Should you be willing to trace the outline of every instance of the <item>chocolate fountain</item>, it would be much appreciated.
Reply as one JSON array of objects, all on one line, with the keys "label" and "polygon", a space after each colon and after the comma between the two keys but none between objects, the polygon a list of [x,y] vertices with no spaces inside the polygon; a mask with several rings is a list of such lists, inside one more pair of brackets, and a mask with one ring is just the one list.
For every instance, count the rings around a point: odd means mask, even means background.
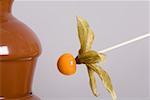
[{"label": "chocolate fountain", "polygon": [[9,100],[39,100],[39,98],[32,94],[32,84],[33,76],[37,59],[41,52],[41,49],[39,41],[31,29],[21,22],[14,17],[11,12],[11,7],[14,0],[0,0],[0,99]]}]

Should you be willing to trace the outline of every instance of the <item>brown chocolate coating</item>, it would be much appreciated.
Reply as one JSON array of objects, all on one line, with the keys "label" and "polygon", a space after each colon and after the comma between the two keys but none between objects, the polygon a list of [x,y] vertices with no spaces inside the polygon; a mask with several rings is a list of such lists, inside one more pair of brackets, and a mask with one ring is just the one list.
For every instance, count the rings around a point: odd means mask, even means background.
[{"label": "brown chocolate coating", "polygon": [[[13,1],[14,0],[0,0],[0,50],[0,99],[10,100],[8,99],[17,100],[39,100],[39,98],[33,95],[32,94],[32,81],[35,67],[37,59],[41,52],[41,48],[40,43],[38,39],[35,35],[33,31],[24,24],[15,18],[11,13],[11,8]],[[7,54],[6,52],[2,52],[2,47],[4,47],[8,49]]]}]

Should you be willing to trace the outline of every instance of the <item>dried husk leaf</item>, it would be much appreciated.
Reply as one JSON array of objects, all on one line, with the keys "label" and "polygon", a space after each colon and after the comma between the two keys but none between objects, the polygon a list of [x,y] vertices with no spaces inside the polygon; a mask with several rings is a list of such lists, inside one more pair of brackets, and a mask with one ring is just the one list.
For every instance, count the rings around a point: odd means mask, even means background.
[{"label": "dried husk leaf", "polygon": [[104,86],[111,95],[113,100],[116,100],[117,98],[115,91],[113,88],[111,80],[109,76],[105,70],[104,70],[100,67],[95,64],[87,64],[88,66],[89,67],[98,74],[102,81],[104,85]]},{"label": "dried husk leaf", "polygon": [[96,51],[95,51],[92,50],[88,51],[78,55],[78,59],[80,63],[86,64],[90,64],[97,63],[101,61],[101,59],[99,55]]},{"label": "dried husk leaf", "polygon": [[99,53],[95,51],[91,50],[92,45],[94,38],[94,33],[90,27],[89,26],[87,21],[81,17],[80,18],[78,15],[77,20],[78,36],[80,41],[81,47],[79,51],[79,53],[76,60],[78,62],[76,63],[82,64],[80,63],[86,64],[88,70],[90,86],[92,91],[95,96],[98,96],[97,90],[95,77],[94,76],[94,72],[96,72],[99,76],[103,83],[105,87],[111,95],[113,100],[116,100],[116,94],[112,86],[111,80],[109,76],[106,71],[105,71],[100,67],[97,65],[96,64],[100,62],[103,62],[105,58],[105,55],[101,53]]},{"label": "dried husk leaf", "polygon": [[99,93],[97,91],[96,80],[94,76],[94,71],[89,67],[87,67],[89,76],[89,82],[93,95],[95,95],[97,98],[99,95]]},{"label": "dried husk leaf", "polygon": [[80,42],[81,46],[80,51],[80,53],[87,52],[85,51],[90,50],[94,39],[94,34],[92,30],[90,29],[92,28],[89,28],[88,22],[81,17],[79,15],[77,18],[77,25],[78,31],[78,35]]}]

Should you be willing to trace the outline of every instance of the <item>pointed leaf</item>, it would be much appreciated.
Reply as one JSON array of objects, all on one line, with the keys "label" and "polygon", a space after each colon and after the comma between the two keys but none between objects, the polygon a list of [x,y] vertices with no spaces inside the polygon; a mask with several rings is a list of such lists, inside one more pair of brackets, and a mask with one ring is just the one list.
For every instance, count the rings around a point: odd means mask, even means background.
[{"label": "pointed leaf", "polygon": [[109,76],[106,71],[105,71],[100,67],[95,64],[89,64],[91,65],[87,65],[98,74],[102,81],[104,85],[107,90],[111,95],[113,100],[116,100],[117,98],[115,91],[113,88],[111,80]]},{"label": "pointed leaf", "polygon": [[96,80],[94,76],[94,72],[91,68],[87,67],[89,76],[89,82],[91,89],[93,93],[93,96],[94,94],[97,98],[99,95],[99,93],[97,91]]},{"label": "pointed leaf", "polygon": [[92,28],[89,28],[88,22],[81,17],[78,16],[77,19],[77,25],[78,31],[78,35],[80,42],[81,46],[80,50],[81,54],[82,52],[86,52],[87,50],[91,49],[92,44],[94,39],[94,34],[92,30],[90,29]]}]

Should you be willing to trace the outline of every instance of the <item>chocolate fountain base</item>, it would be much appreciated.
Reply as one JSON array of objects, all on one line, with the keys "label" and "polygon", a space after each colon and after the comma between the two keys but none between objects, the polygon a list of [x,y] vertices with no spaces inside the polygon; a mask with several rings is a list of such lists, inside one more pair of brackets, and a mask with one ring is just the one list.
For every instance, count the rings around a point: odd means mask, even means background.
[{"label": "chocolate fountain base", "polygon": [[12,100],[39,100],[41,99],[34,95],[30,95],[25,97],[14,99]]},{"label": "chocolate fountain base", "polygon": [[24,97],[16,98],[12,98],[6,99],[2,97],[0,97],[0,100],[39,100],[41,99],[36,96],[31,94],[32,95],[29,95]]}]

